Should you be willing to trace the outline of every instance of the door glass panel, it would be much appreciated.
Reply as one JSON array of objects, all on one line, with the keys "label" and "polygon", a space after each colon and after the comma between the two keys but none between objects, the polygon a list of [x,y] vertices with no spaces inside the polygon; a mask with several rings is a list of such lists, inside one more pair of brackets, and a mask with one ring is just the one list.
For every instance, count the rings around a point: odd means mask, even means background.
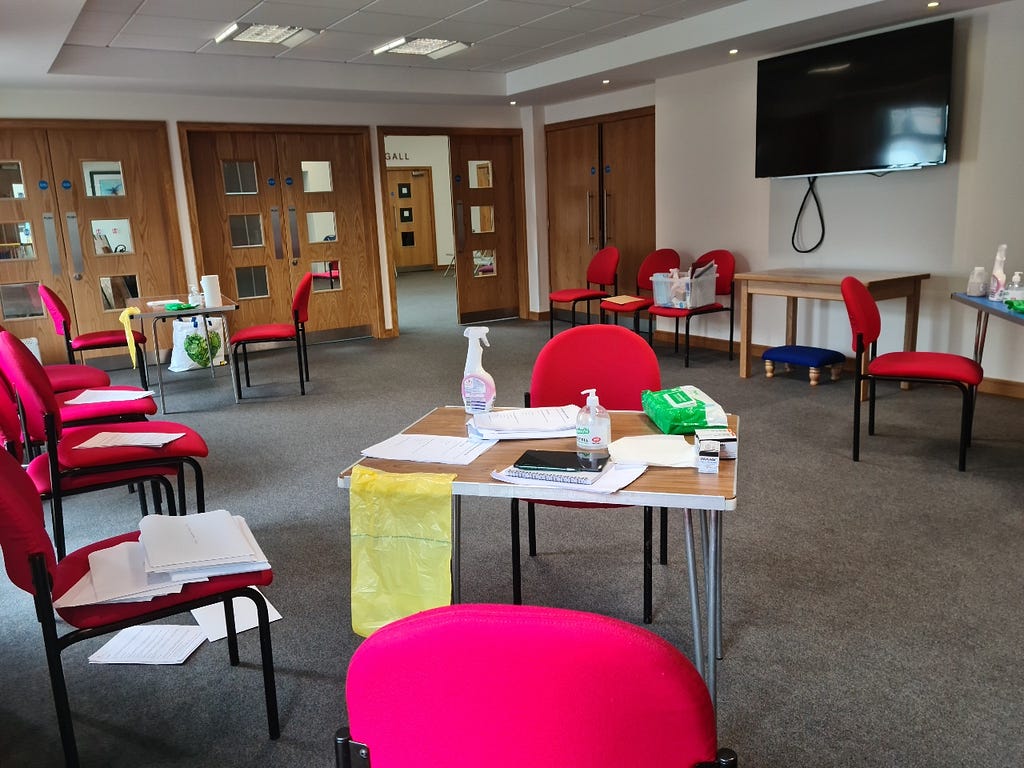
[{"label": "door glass panel", "polygon": [[484,250],[473,250],[473,277],[492,277],[496,275],[496,265],[495,250],[491,249]]},{"label": "door glass panel", "polygon": [[340,290],[342,286],[341,282],[340,265],[340,261],[327,261],[325,262],[313,262],[311,265],[311,271],[313,275],[313,292],[334,291]]},{"label": "door glass panel", "polygon": [[26,260],[36,259],[33,243],[30,222],[25,222],[14,222],[0,223],[0,260],[11,260],[15,259]]},{"label": "door glass panel", "polygon": [[253,267],[239,267],[235,268],[236,282],[238,287],[239,299],[269,297],[267,270],[265,266],[255,266]]},{"label": "door glass panel", "polygon": [[25,192],[20,163],[16,161],[4,161],[0,163],[0,198],[25,198]]},{"label": "door glass panel", "polygon": [[256,167],[255,161],[223,161],[222,170],[226,195],[257,194]]},{"label": "door glass panel", "polygon": [[131,302],[139,298],[137,275],[120,275],[118,276],[101,277],[99,281],[104,311],[125,309]]},{"label": "door glass panel", "polygon": [[411,198],[412,196],[411,185],[408,183],[399,183],[397,186],[399,198]]},{"label": "door glass panel", "polygon": [[331,192],[333,189],[331,171],[331,163],[327,161],[301,161],[303,190],[307,193],[318,192]]},{"label": "door glass panel", "polygon": [[413,222],[413,208],[406,208],[402,207],[404,208],[399,208],[399,214],[400,222],[405,223],[409,223]]},{"label": "door glass panel", "polygon": [[307,213],[307,226],[309,241],[311,243],[337,241],[337,236],[335,215],[333,211],[328,211],[324,212],[311,212]]},{"label": "door glass panel", "polygon": [[493,206],[471,206],[471,231],[474,233],[487,233],[494,232],[494,210]]},{"label": "door glass panel", "polygon": [[42,317],[44,313],[38,291],[39,283],[35,282],[27,283],[13,283],[0,285],[0,307],[3,319],[8,320],[37,317]]},{"label": "door glass panel", "polygon": [[468,175],[470,188],[492,188],[492,170],[490,161],[483,160],[481,161],[468,161],[469,170]]},{"label": "door glass panel", "polygon": [[411,247],[415,246],[415,233],[411,231],[402,231],[401,234],[401,245],[404,247]]},{"label": "door glass panel", "polygon": [[83,161],[82,165],[87,197],[125,196],[126,192],[123,178],[121,165],[119,161]]},{"label": "door glass panel", "polygon": [[91,229],[93,233],[94,246],[96,255],[101,255],[115,253],[134,253],[129,221],[125,219],[115,219],[113,220],[91,220]]},{"label": "door glass panel", "polygon": [[237,248],[254,247],[263,246],[263,238],[260,214],[229,215],[230,238],[232,247]]}]

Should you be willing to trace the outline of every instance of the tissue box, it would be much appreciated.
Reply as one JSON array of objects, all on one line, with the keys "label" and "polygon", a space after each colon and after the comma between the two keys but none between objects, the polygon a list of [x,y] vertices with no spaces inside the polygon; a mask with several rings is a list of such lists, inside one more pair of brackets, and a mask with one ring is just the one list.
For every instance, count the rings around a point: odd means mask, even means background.
[{"label": "tissue box", "polygon": [[654,305],[682,309],[692,309],[714,303],[717,268],[713,266],[695,279],[684,275],[674,278],[668,273],[656,273],[652,275]]},{"label": "tissue box", "polygon": [[727,428],[703,428],[695,430],[695,439],[699,444],[705,441],[716,441],[719,445],[719,454],[721,459],[726,460],[733,460],[737,458],[738,450],[738,438],[734,431]]}]

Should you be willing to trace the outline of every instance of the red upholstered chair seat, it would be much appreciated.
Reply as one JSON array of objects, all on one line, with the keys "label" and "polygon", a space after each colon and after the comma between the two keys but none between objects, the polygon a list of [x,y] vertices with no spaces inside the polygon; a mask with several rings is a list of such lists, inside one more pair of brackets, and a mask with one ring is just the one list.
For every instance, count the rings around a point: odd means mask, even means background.
[{"label": "red upholstered chair seat", "polygon": [[[115,425],[105,424],[71,427],[64,430],[57,448],[57,458],[62,467],[92,468],[126,463],[189,457],[201,458],[208,456],[208,447],[203,438],[195,431],[180,423],[156,421],[121,423]],[[173,440],[157,451],[153,448],[141,446],[121,446],[94,448],[80,448],[76,447],[99,433],[114,431],[120,434],[131,433],[184,433],[183,437]]]},{"label": "red upholstered chair seat", "polygon": [[[70,475],[61,480],[61,492],[68,495],[100,487],[123,485],[134,480],[146,479],[156,475],[174,477],[177,473],[177,468],[173,466],[126,469],[115,472],[104,472],[100,474]],[[51,480],[48,462],[48,457],[44,454],[30,461],[26,470],[41,497],[48,498],[52,492]]]},{"label": "red upholstered chair seat", "polygon": [[107,373],[95,367],[84,365],[63,363],[43,366],[52,388],[57,393],[65,391],[110,386],[110,378]]},{"label": "red upholstered chair seat", "polygon": [[295,329],[293,325],[285,324],[267,324],[249,327],[241,330],[232,335],[229,343],[233,345],[243,342],[251,343],[261,341],[293,340],[295,336]]},{"label": "red upholstered chair seat", "polygon": [[[612,315],[613,323],[617,324],[618,314],[633,314],[633,332],[640,333],[640,313],[654,306],[653,289],[653,274],[666,273],[681,266],[678,252],[669,248],[661,248],[653,251],[645,256],[638,269],[636,279],[636,291],[629,294],[636,300],[620,304],[616,302],[606,300],[601,302],[602,319],[608,312]],[[653,318],[648,315],[648,342],[652,338]]]},{"label": "red upholstered chair seat", "polygon": [[977,386],[983,380],[983,369],[979,364],[968,358],[959,355],[948,353],[919,351],[886,353],[874,358],[868,365],[868,374],[888,378],[896,378],[900,377],[960,381],[971,386]]},{"label": "red upholstered chair seat", "polygon": [[670,307],[654,306],[649,309],[650,314],[661,317],[674,318],[684,318],[701,314],[717,312],[727,309],[724,305],[718,302],[716,302],[697,308],[689,309]]},{"label": "red upholstered chair seat", "polygon": [[[112,329],[81,334],[71,339],[71,348],[76,351],[115,347],[126,346],[126,339],[123,329]],[[137,344],[142,345],[146,343],[146,336],[138,331],[133,330],[132,334]]]},{"label": "red upholstered chair seat", "polygon": [[[270,569],[255,572],[212,577],[208,581],[185,584],[180,593],[156,597],[149,601],[80,606],[57,609],[58,615],[74,628],[89,628],[129,620],[167,608],[231,590],[248,586],[265,586],[272,582],[274,573]],[[123,542],[139,540],[140,532],[134,531],[99,541],[70,553],[52,569],[53,585],[52,593],[54,601],[58,599],[81,579],[89,570],[88,556],[92,552],[111,547]]]},{"label": "red upholstered chair seat", "polygon": [[557,303],[567,303],[604,298],[608,296],[607,291],[578,288],[572,288],[552,292],[549,296],[549,301]]},{"label": "red upholstered chair seat", "polygon": [[[69,405],[68,401],[80,395],[85,390],[80,389],[54,393],[60,408],[61,421],[66,425],[80,422],[101,420],[111,422],[120,421],[141,420],[157,412],[157,406],[152,396],[130,400]],[[104,387],[104,389],[119,391],[138,391],[138,387],[124,386]]]},{"label": "red upholstered chair seat", "polygon": [[629,313],[633,313],[645,310],[653,305],[653,299],[640,297],[636,297],[633,301],[622,303],[605,300],[601,302],[600,306],[603,311]]}]

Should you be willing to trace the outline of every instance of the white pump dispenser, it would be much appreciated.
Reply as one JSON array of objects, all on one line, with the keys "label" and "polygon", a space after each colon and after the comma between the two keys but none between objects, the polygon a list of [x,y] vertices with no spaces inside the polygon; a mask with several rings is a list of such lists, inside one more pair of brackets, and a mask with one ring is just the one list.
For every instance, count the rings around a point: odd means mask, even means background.
[{"label": "white pump dispenser", "polygon": [[580,392],[587,395],[586,405],[580,410],[577,418],[576,429],[577,451],[581,461],[591,458],[595,459],[607,457],[610,440],[610,417],[607,410],[600,403],[595,389],[591,388]]},{"label": "white pump dispenser", "polygon": [[1005,264],[1007,245],[1002,243],[998,247],[994,266],[991,275],[989,292],[988,296],[989,300],[1000,301],[1004,298],[1006,282],[1005,269]]},{"label": "white pump dispenser", "polygon": [[489,347],[487,337],[488,327],[472,326],[466,328],[464,334],[469,340],[467,356],[462,385],[462,395],[466,412],[472,414],[490,411],[493,405],[496,394],[494,379],[482,366],[482,344]]}]

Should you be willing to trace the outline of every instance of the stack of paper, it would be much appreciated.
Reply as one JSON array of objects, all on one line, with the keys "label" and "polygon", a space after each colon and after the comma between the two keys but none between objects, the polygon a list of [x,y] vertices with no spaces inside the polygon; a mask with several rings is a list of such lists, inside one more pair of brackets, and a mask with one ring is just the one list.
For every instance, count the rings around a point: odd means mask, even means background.
[{"label": "stack of paper", "polygon": [[362,455],[371,458],[459,465],[469,465],[484,452],[497,443],[495,440],[485,441],[449,436],[401,433],[362,450]]},{"label": "stack of paper", "polygon": [[512,409],[493,411],[475,415],[467,425],[470,437],[481,439],[534,439],[568,437],[574,437],[577,417],[580,410],[578,406],[569,404],[564,406]]},{"label": "stack of paper", "polygon": [[53,603],[59,608],[101,603],[146,601],[160,595],[179,593],[185,583],[208,580],[211,576],[265,570],[270,566],[243,518],[231,515],[224,509],[197,515],[170,517],[153,514],[140,521],[141,539],[89,553],[90,570],[70,589]]}]

